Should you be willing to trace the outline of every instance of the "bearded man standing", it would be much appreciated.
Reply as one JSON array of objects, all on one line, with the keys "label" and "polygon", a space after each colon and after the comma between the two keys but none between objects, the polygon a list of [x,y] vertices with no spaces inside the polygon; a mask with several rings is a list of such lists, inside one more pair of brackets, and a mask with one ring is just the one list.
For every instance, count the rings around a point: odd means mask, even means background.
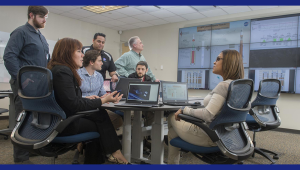
[{"label": "bearded man standing", "polygon": [[[5,49],[3,58],[5,66],[11,76],[10,84],[14,95],[14,102],[16,114],[16,118],[23,109],[22,103],[18,94],[18,90],[17,75],[20,68],[27,65],[33,65],[37,66],[46,67],[48,62],[50,59],[49,46],[45,38],[41,33],[39,29],[45,28],[46,19],[48,16],[48,11],[45,7],[41,6],[29,6],[27,16],[29,21],[24,25],[17,28],[10,34],[10,38]],[[14,145],[14,161],[15,163],[29,160],[29,153],[26,151]],[[25,81],[24,83],[29,83],[29,81]]]}]

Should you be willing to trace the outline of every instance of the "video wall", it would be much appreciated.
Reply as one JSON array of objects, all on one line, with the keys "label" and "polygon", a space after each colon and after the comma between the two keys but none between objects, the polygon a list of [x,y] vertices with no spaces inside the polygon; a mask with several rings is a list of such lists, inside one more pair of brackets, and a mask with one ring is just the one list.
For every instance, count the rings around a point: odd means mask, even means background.
[{"label": "video wall", "polygon": [[254,90],[258,90],[260,80],[272,78],[281,80],[282,92],[293,93],[300,93],[300,14],[295,15],[281,16],[276,17],[255,19],[230,22],[184,28],[179,29],[178,69],[177,82],[187,82],[189,89],[207,89],[211,90],[215,88],[217,84],[224,80],[221,76],[212,73],[213,64],[221,51],[228,49],[236,50],[242,55],[245,72],[245,78],[253,79],[255,85]]}]

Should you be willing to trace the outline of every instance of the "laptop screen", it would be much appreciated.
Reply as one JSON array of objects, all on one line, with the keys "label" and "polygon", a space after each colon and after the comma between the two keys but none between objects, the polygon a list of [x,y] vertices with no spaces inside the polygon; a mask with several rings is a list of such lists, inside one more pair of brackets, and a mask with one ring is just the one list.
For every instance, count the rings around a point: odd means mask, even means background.
[{"label": "laptop screen", "polygon": [[162,82],[162,94],[163,102],[187,102],[188,100],[188,96],[187,85],[186,83],[176,82]]},{"label": "laptop screen", "polygon": [[127,99],[128,102],[134,101],[146,103],[156,103],[158,102],[159,84],[160,83],[145,83],[147,82],[142,83],[138,83],[130,82],[129,85],[129,87]]}]

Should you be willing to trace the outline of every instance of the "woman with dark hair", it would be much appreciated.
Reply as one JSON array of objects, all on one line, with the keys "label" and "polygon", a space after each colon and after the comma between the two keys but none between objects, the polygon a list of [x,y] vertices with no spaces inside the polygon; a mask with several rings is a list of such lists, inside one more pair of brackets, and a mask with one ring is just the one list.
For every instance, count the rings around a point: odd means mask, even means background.
[{"label": "woman with dark hair", "polygon": [[53,51],[52,58],[48,64],[48,68],[52,71],[53,79],[53,85],[56,101],[64,111],[67,117],[69,117],[80,111],[93,110],[99,108],[99,111],[88,115],[69,125],[60,135],[67,136],[87,132],[98,132],[100,135],[100,145],[105,154],[110,154],[109,161],[122,164],[128,164],[128,162],[120,151],[121,145],[113,126],[107,113],[104,109],[100,109],[103,103],[112,102],[117,103],[123,97],[115,92],[108,95],[103,98],[93,99],[82,98],[80,87],[81,83],[81,79],[77,72],[80,67],[82,67],[83,57],[83,53],[81,52],[82,46],[81,42],[75,39],[69,38],[63,38],[56,43]]},{"label": "woman with dark hair", "polygon": [[[202,129],[195,125],[180,119],[177,114],[186,114],[195,117],[199,118],[205,121],[208,126],[215,118],[219,114],[226,99],[229,85],[233,80],[240,79],[244,79],[244,72],[243,61],[242,57],[238,51],[234,50],[223,50],[218,56],[215,62],[214,61],[213,73],[219,75],[223,77],[223,81],[218,84],[204,99],[203,103],[205,108],[198,109],[194,109],[184,106],[180,109],[174,114],[168,117],[168,124],[169,128],[168,135],[168,140],[169,142],[173,139],[179,136],[183,140],[195,145],[207,147],[217,146],[208,136]],[[180,156],[180,148],[175,147],[168,144],[168,164],[179,164]]]}]

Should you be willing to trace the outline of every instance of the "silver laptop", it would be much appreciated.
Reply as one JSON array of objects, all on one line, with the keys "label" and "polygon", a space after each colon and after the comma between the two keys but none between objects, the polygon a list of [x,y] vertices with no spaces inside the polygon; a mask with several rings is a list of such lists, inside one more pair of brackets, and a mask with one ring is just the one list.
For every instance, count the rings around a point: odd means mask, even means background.
[{"label": "silver laptop", "polygon": [[115,106],[141,107],[156,107],[158,104],[159,93],[160,83],[158,82],[129,82],[128,86],[126,102],[122,104],[115,104]]},{"label": "silver laptop", "polygon": [[200,106],[201,104],[200,102],[196,103],[188,103],[188,92],[187,83],[185,82],[173,82],[163,81],[161,82],[162,96],[162,100],[163,104],[167,105],[178,106]]}]

